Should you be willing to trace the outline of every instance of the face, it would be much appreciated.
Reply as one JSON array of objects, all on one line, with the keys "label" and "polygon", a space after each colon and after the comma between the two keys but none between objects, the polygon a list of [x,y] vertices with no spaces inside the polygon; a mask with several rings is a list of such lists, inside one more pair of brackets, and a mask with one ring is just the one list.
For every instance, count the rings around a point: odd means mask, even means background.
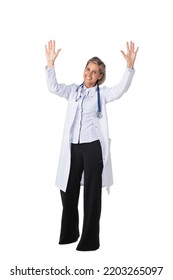
[{"label": "face", "polygon": [[84,71],[83,77],[84,79],[84,83],[87,88],[94,87],[96,84],[98,80],[102,78],[102,74],[100,74],[99,70],[99,66],[97,64],[90,62],[86,67]]}]

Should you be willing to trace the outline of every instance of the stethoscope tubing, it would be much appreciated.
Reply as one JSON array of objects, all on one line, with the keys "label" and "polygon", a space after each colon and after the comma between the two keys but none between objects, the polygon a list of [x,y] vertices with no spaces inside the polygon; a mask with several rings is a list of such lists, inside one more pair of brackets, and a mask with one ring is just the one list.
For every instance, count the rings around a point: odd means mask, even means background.
[{"label": "stethoscope tubing", "polygon": [[[102,117],[101,108],[101,102],[100,93],[100,89],[98,85],[97,86],[96,90],[97,92],[97,104],[98,106],[97,117],[100,118]],[[79,89],[81,86],[81,91],[84,86],[84,82],[78,86],[76,90],[77,94]],[[78,97],[78,95],[76,95],[75,102],[76,102],[80,99],[81,95]]]}]

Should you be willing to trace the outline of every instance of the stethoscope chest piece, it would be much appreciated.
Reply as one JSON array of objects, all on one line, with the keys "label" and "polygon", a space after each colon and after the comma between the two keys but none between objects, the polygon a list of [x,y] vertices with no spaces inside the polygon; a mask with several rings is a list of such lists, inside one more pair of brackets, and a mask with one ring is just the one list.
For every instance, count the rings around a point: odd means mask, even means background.
[{"label": "stethoscope chest piece", "polygon": [[102,118],[103,117],[101,112],[97,112],[97,116],[98,118]]}]

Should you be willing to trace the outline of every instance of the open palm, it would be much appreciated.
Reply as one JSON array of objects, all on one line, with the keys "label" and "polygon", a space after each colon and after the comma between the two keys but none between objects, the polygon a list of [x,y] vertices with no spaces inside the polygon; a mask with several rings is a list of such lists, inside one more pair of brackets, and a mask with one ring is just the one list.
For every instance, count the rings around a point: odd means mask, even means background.
[{"label": "open palm", "polygon": [[47,60],[48,65],[53,64],[54,64],[54,62],[58,55],[61,50],[62,49],[57,49],[59,50],[55,51],[55,41],[50,40],[46,46],[45,44],[45,52]]},{"label": "open palm", "polygon": [[121,52],[123,56],[127,62],[127,67],[133,67],[139,47],[136,48],[136,52],[135,49],[135,45],[131,40],[129,44],[129,42],[126,43],[127,48],[127,52],[125,55],[125,52],[121,50]]}]

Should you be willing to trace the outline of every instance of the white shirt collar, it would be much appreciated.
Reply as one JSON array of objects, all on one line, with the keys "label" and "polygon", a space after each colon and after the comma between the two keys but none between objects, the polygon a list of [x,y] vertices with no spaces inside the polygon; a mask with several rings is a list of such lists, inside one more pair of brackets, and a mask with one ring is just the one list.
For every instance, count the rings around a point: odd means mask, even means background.
[{"label": "white shirt collar", "polygon": [[95,94],[97,86],[92,87],[90,88],[86,88],[85,85],[83,87],[82,94],[85,94],[93,97],[94,93]]}]

